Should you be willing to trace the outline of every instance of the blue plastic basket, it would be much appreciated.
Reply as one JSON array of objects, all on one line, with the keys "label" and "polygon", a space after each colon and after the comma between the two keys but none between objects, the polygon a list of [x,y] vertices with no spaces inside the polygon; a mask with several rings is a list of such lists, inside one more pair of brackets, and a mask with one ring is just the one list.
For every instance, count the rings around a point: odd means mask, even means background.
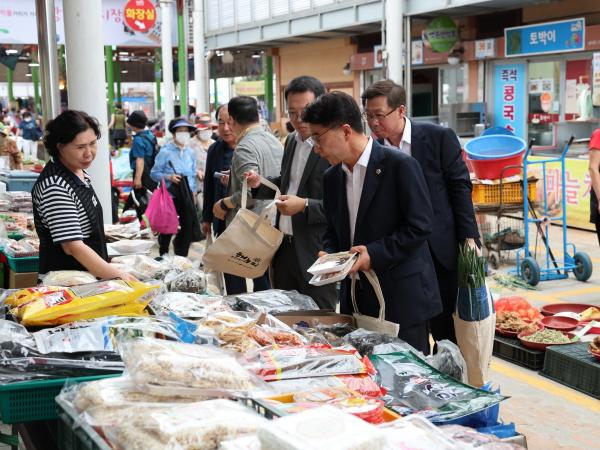
[{"label": "blue plastic basket", "polygon": [[472,140],[465,144],[465,150],[469,158],[473,160],[492,160],[512,157],[518,155],[526,150],[526,144],[524,140],[515,136],[494,134],[494,135],[481,136]]},{"label": "blue plastic basket", "polygon": [[485,129],[481,135],[483,136],[494,135],[507,135],[514,136],[514,133],[504,127],[493,127]]}]

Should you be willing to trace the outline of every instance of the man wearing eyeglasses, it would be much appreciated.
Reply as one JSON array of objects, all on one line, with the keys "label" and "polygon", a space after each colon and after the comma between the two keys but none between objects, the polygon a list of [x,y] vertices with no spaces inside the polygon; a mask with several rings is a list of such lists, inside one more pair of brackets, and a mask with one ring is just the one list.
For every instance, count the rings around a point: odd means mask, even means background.
[{"label": "man wearing eyeglasses", "polygon": [[443,311],[434,271],[434,267],[427,240],[433,227],[433,212],[423,173],[416,160],[389,147],[384,146],[365,135],[359,106],[351,96],[341,92],[331,92],[322,96],[307,107],[302,119],[310,124],[315,150],[333,166],[325,172],[323,201],[327,224],[322,254],[349,251],[360,254],[351,271],[358,278],[355,289],[358,311],[353,310],[351,299],[351,282],[348,278],[342,282],[340,294],[340,309],[342,313],[357,312],[378,318],[380,307],[374,290],[362,273],[373,269],[381,286],[385,303],[385,319],[400,325],[399,337],[424,353],[429,355],[429,346],[427,321]]},{"label": "man wearing eyeglasses", "polygon": [[[300,76],[290,81],[284,92],[288,110],[288,117],[295,130],[286,140],[280,176],[269,179],[279,186],[282,194],[277,205],[278,211],[276,222],[278,227],[284,234],[284,239],[272,262],[272,275],[274,287],[278,289],[293,290],[312,297],[321,309],[335,309],[337,303],[335,285],[315,286],[309,284],[311,276],[307,271],[317,257],[318,251],[322,249],[322,242],[326,221],[322,205],[323,187],[323,174],[330,164],[314,152],[309,125],[301,120],[301,114],[307,105],[326,92],[322,83],[314,77]],[[253,172],[246,175],[250,186],[257,189],[255,197],[260,198],[273,198],[273,191],[260,186],[259,175]]]},{"label": "man wearing eyeglasses", "polygon": [[390,80],[384,80],[375,83],[365,90],[362,96],[364,111],[363,115],[370,128],[382,144],[396,148],[403,153],[414,157],[419,163],[425,176],[434,212],[433,229],[428,241],[435,265],[436,274],[444,308],[443,313],[430,321],[431,334],[436,341],[447,339],[456,342],[452,315],[454,311],[458,286],[457,263],[459,243],[466,242],[470,245],[474,245],[479,236],[472,203],[472,187],[468,170],[462,158],[460,145],[454,131],[434,124],[411,121],[406,115],[406,94],[404,88]]}]

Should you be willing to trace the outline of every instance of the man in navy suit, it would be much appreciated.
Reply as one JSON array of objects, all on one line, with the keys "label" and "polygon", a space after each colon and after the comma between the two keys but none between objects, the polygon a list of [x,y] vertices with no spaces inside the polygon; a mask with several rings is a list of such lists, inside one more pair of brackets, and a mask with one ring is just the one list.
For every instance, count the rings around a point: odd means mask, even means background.
[{"label": "man in navy suit", "polygon": [[431,334],[436,341],[447,339],[456,342],[452,313],[455,309],[458,285],[457,262],[459,244],[465,242],[473,246],[479,237],[472,201],[472,187],[468,170],[462,158],[460,144],[454,132],[450,129],[433,124],[415,122],[406,117],[406,94],[404,88],[390,80],[382,80],[371,85],[362,95],[364,114],[371,129],[383,144],[415,158],[422,169],[426,180],[434,212],[433,228],[428,240],[436,271],[437,279],[443,305],[443,313],[431,320],[430,325]]},{"label": "man in navy suit", "polygon": [[[360,253],[352,269],[353,276],[358,276],[356,296],[360,313],[375,317],[379,314],[379,305],[374,292],[362,271],[374,270],[380,282],[386,306],[386,320],[400,324],[399,337],[424,353],[429,355],[428,320],[443,311],[435,276],[435,270],[427,242],[433,226],[433,212],[423,173],[416,160],[393,149],[381,145],[365,135],[359,107],[352,97],[342,92],[331,92],[321,96],[307,107],[302,120],[310,125],[315,151],[332,165],[324,174],[324,208],[327,220],[327,230],[324,237],[324,253],[350,251]],[[350,279],[342,281],[340,297],[341,312],[351,314]]]}]

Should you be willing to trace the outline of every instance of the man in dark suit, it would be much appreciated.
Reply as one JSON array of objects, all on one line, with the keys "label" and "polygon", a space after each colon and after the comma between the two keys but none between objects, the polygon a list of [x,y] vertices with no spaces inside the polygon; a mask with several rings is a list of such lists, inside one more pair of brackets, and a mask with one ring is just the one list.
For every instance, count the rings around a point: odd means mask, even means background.
[{"label": "man in dark suit", "polygon": [[427,183],[434,212],[433,228],[428,240],[434,262],[444,309],[440,315],[431,320],[430,325],[432,336],[436,341],[448,339],[456,343],[452,314],[455,308],[458,285],[457,265],[458,247],[460,243],[466,242],[473,247],[479,236],[472,203],[472,187],[468,170],[462,158],[460,145],[454,132],[450,129],[432,124],[412,121],[406,117],[406,94],[404,88],[389,80],[384,80],[373,84],[362,95],[365,116],[371,129],[378,138],[380,143],[393,147],[401,152],[414,157],[421,166]]},{"label": "man in dark suit", "polygon": [[[356,296],[360,313],[376,317],[379,312],[379,305],[374,292],[369,283],[360,272],[374,270],[381,284],[386,307],[385,319],[400,324],[399,337],[424,353],[429,354],[428,328],[427,321],[443,311],[435,277],[435,271],[427,241],[433,227],[434,216],[424,176],[416,160],[388,147],[383,146],[364,134],[360,110],[353,98],[343,92],[331,92],[320,97],[306,109],[302,120],[309,123],[316,151],[333,166],[326,171],[324,178],[324,207],[327,219],[327,229],[324,240],[324,252],[329,253],[349,250],[360,254],[352,269],[359,277]],[[350,287],[350,279],[342,281],[341,312],[352,313]]]},{"label": "man in dark suit", "polygon": [[213,215],[213,210],[214,204],[226,196],[227,190],[230,167],[236,142],[235,136],[227,123],[229,117],[227,105],[220,105],[216,112],[216,116],[218,121],[218,132],[219,136],[216,142],[211,145],[207,151],[206,172],[204,179],[202,221],[202,230],[205,235],[209,235],[211,231],[211,225],[215,235],[221,234],[225,228],[225,221],[217,218]]},{"label": "man in dark suit", "polygon": [[[277,219],[277,226],[284,234],[284,239],[272,262],[273,285],[276,289],[295,290],[312,297],[321,309],[335,309],[337,300],[336,296],[335,285],[315,286],[309,284],[312,275],[306,271],[316,260],[318,251],[322,249],[322,238],[327,226],[322,203],[323,173],[330,165],[313,151],[309,125],[301,121],[301,114],[307,105],[326,91],[322,83],[314,77],[302,76],[294,79],[287,86],[284,93],[287,105],[289,119],[295,130],[286,139],[280,176],[269,179],[280,187],[282,195],[279,199]],[[273,190],[259,186],[259,175],[254,173],[248,176],[249,186],[259,189],[255,192],[257,198],[273,198]]]}]

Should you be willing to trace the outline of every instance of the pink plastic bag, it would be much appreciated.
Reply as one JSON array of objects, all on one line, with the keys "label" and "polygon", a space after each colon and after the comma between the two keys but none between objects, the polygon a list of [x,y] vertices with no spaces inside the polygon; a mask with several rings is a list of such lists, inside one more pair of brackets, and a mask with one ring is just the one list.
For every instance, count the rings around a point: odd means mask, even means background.
[{"label": "pink plastic bag", "polygon": [[148,205],[145,215],[153,231],[163,234],[176,234],[179,226],[179,221],[173,200],[170,195],[163,179],[159,188],[154,191]]}]

